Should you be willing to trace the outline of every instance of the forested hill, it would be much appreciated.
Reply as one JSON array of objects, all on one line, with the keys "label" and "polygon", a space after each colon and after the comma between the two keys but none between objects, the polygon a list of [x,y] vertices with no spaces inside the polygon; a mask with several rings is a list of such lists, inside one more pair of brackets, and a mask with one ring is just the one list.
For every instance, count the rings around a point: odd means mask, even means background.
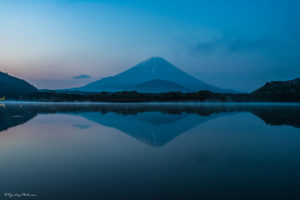
[{"label": "forested hill", "polygon": [[251,93],[251,95],[255,100],[260,101],[284,102],[300,102],[300,78],[297,78],[293,80],[283,81],[275,81],[267,82],[265,85]]},{"label": "forested hill", "polygon": [[34,87],[34,86],[23,80],[9,75],[5,73],[0,72],[0,98],[4,97],[9,98],[19,99],[23,97],[27,96],[36,92],[37,92],[37,88]]}]

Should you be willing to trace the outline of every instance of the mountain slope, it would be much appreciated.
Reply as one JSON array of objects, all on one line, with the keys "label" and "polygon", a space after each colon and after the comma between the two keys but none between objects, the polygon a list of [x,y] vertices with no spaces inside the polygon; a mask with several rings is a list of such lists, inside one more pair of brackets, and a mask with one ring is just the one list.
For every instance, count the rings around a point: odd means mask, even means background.
[{"label": "mountain slope", "polygon": [[167,61],[162,58],[157,57],[153,57],[119,74],[96,81],[89,84],[80,88],[76,88],[75,90],[90,91],[108,91],[112,92],[126,90],[130,90],[130,88],[148,81],[158,79],[166,81],[171,81],[182,86],[191,90],[191,91],[208,90],[215,92],[226,92],[226,90],[216,87],[210,85],[197,79],[174,66]]},{"label": "mountain slope", "polygon": [[152,93],[169,92],[175,92],[179,91],[186,92],[190,91],[190,90],[176,83],[171,81],[168,81],[157,79],[153,80],[151,80],[144,83],[139,84],[131,88],[131,90],[144,93]]},{"label": "mountain slope", "polygon": [[251,95],[254,99],[261,101],[266,101],[287,102],[300,102],[300,78],[295,79],[287,81],[276,81],[268,82],[262,87],[252,92]]},{"label": "mountain slope", "polygon": [[4,96],[8,98],[18,98],[37,92],[37,88],[36,88],[27,82],[23,80],[9,75],[5,73],[0,72],[0,86],[1,84],[0,91],[0,97]]}]

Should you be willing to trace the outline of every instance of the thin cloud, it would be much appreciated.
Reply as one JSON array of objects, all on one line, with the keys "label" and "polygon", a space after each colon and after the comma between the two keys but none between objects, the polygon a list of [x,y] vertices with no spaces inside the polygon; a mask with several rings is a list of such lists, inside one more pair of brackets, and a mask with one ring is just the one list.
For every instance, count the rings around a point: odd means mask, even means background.
[{"label": "thin cloud", "polygon": [[206,54],[213,53],[220,50],[231,52],[233,53],[238,52],[260,50],[270,47],[275,44],[275,41],[271,39],[267,38],[258,38],[253,40],[241,38],[226,38],[222,37],[224,38],[220,38],[209,41],[203,41],[199,42],[195,45],[190,48],[190,52],[198,54]]},{"label": "thin cloud", "polygon": [[73,79],[88,79],[92,78],[88,75],[84,74],[79,74],[81,75],[75,76],[74,75]]},{"label": "thin cloud", "polygon": [[262,49],[271,46],[275,43],[273,40],[266,38],[258,38],[260,39],[253,40],[237,39],[230,42],[229,47],[230,51],[233,52],[237,52],[245,50],[251,50]]},{"label": "thin cloud", "polygon": [[74,124],[73,127],[75,127],[79,129],[83,129],[82,130],[90,128],[90,125],[82,124]]}]

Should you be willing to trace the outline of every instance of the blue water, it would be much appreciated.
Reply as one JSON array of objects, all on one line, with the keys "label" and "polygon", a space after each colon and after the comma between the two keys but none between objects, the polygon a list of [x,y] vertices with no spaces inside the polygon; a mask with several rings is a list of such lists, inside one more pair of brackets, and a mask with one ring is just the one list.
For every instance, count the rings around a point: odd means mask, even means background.
[{"label": "blue water", "polygon": [[10,199],[4,193],[33,193],[37,197],[12,197],[18,199],[167,199],[300,199],[300,106],[291,104],[287,105],[269,105],[241,104],[237,105],[157,104],[31,104],[10,103],[0,106],[0,199]]}]

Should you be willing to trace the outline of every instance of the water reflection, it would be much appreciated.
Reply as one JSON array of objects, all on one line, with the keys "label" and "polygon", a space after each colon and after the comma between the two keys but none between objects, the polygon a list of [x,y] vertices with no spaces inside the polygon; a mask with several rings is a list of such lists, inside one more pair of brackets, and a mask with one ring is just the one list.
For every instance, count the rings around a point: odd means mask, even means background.
[{"label": "water reflection", "polygon": [[55,104],[8,104],[0,108],[1,126],[0,141],[0,195],[6,192],[25,192],[38,194],[38,199],[148,199],[247,199],[300,199],[300,176],[298,172],[300,167],[299,128],[299,107],[290,105],[265,106],[261,105],[221,105],[169,104],[165,105],[153,104],[103,104],[93,105],[75,104],[71,105]]},{"label": "water reflection", "polygon": [[[0,107],[0,131],[22,124],[32,119],[39,114],[62,113],[80,116],[88,120],[108,127],[112,127],[146,144],[153,146],[163,146],[184,132],[205,122],[219,117],[231,115],[237,113],[251,113],[264,121],[267,125],[283,125],[292,126],[296,128],[300,128],[300,106],[296,105],[275,105],[277,106],[244,104],[234,105],[212,105],[190,104],[7,104]],[[73,126],[80,129],[88,129],[91,125],[81,124],[74,124]]]},{"label": "water reflection", "polygon": [[217,117],[217,115],[202,116],[201,115],[191,114],[181,113],[183,114],[169,114],[158,112],[146,112],[134,114],[127,114],[123,115],[117,114],[113,112],[104,114],[98,113],[84,113],[79,115],[89,120],[105,126],[112,127],[119,130],[124,133],[144,143],[148,144],[152,146],[162,146],[166,144],[172,140],[179,135],[194,127],[211,119]]},{"label": "water reflection", "polygon": [[5,104],[1,104],[3,105],[0,108],[0,131],[4,131],[11,127],[13,127],[24,123],[30,120],[35,117],[38,113],[31,109],[32,108],[26,107],[24,108],[20,105],[5,106]]}]

